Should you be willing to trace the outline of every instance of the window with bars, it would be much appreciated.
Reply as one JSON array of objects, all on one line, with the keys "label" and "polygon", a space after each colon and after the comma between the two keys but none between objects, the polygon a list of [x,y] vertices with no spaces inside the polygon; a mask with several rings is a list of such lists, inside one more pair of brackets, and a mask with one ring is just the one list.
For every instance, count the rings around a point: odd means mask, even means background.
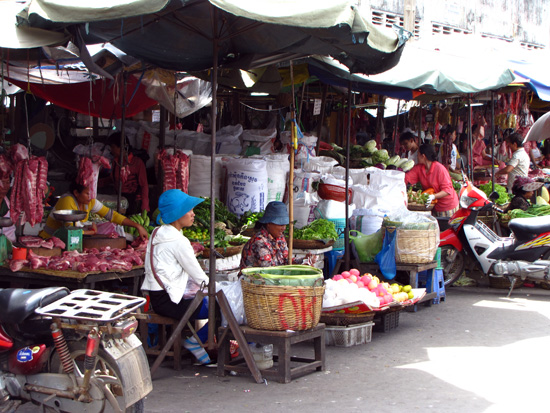
[{"label": "window with bars", "polygon": [[[386,27],[391,28],[395,25],[400,27],[404,27],[404,16],[400,14],[393,13],[377,10],[372,10],[372,22],[373,24]],[[420,20],[415,18],[414,29],[414,38],[418,39],[420,35]]]}]

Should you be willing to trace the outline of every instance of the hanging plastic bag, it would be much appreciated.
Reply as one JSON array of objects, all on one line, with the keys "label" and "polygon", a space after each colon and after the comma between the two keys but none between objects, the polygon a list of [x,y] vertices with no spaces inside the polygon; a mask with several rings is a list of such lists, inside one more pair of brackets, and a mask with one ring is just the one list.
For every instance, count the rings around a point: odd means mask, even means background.
[{"label": "hanging plastic bag", "polygon": [[388,280],[393,279],[396,275],[396,267],[395,252],[396,236],[397,232],[395,227],[387,227],[386,230],[383,242],[382,250],[375,256],[375,260],[378,264],[381,272],[384,277]]},{"label": "hanging plastic bag", "polygon": [[[217,292],[222,289],[224,293],[236,320],[239,325],[247,324],[246,323],[243,298],[241,283],[240,281],[222,281],[216,283],[216,288]],[[222,327],[228,327],[228,322],[225,316],[222,311]]]}]

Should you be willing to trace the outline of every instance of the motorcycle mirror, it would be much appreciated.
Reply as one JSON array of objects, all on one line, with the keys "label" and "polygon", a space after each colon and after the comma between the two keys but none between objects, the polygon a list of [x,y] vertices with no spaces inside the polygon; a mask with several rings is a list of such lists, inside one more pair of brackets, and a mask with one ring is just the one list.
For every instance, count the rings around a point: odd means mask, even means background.
[{"label": "motorcycle mirror", "polygon": [[494,191],[489,195],[489,199],[493,201],[495,201],[499,198],[500,194],[499,196],[498,192]]}]

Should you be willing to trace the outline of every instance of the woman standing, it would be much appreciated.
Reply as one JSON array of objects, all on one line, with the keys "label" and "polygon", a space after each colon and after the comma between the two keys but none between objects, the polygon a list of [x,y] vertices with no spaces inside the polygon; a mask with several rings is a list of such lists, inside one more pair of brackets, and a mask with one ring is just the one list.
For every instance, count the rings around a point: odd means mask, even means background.
[{"label": "woman standing", "polygon": [[[165,223],[154,230],[148,242],[145,261],[145,278],[141,289],[149,292],[152,307],[157,314],[177,319],[181,319],[192,302],[202,283],[209,284],[209,278],[202,269],[197,260],[190,242],[181,232],[182,228],[189,227],[193,224],[195,215],[192,209],[205,200],[190,196],[177,189],[165,191],[159,198],[158,206],[160,213],[156,221]],[[184,341],[184,347],[191,351],[201,364],[210,364],[210,357],[202,347],[192,335]],[[208,318],[208,301],[205,297],[202,304],[193,314],[189,321]],[[203,343],[208,339],[208,323],[196,333]]]},{"label": "woman standing", "polygon": [[435,200],[437,200],[433,211],[434,216],[451,217],[458,209],[458,197],[453,187],[451,179],[447,170],[442,164],[436,161],[436,156],[434,147],[430,144],[424,144],[420,146],[418,158],[419,163],[412,168],[405,176],[405,183],[413,185],[420,182],[424,191],[430,188],[434,189],[434,194],[431,194],[426,205],[427,207]]}]

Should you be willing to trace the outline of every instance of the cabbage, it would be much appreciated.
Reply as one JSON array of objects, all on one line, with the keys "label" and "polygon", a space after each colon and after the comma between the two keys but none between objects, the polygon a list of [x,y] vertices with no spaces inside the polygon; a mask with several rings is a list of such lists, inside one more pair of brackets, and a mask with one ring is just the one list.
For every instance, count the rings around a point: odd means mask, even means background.
[{"label": "cabbage", "polygon": [[415,165],[414,161],[410,160],[409,159],[406,163],[399,167],[405,172],[406,172],[413,168]]},{"label": "cabbage", "polygon": [[376,152],[377,148],[376,146],[377,144],[375,140],[371,139],[364,145],[364,147],[367,151],[370,154],[374,154],[372,153]]},{"label": "cabbage", "polygon": [[373,163],[377,164],[379,163],[383,163],[389,159],[389,155],[387,150],[383,149],[382,150],[378,150],[372,155],[372,159]]},{"label": "cabbage", "polygon": [[407,161],[408,163],[408,159],[406,158],[402,158],[396,163],[395,164],[398,168],[402,168],[402,164],[403,166]]},{"label": "cabbage", "polygon": [[396,165],[400,158],[398,155],[396,155],[390,158],[385,162],[387,166],[392,165]]}]

